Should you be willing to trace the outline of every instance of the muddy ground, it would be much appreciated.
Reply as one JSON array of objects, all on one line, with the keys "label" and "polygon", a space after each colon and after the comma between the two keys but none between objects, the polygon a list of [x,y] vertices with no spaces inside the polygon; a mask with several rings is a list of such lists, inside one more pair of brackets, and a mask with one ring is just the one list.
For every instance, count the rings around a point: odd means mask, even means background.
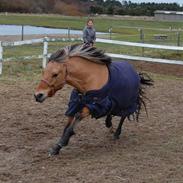
[{"label": "muddy ground", "polygon": [[[143,110],[138,123],[133,121],[126,121],[124,125],[123,132],[120,139],[116,141],[112,140],[112,136],[104,126],[104,119],[97,120],[91,119],[86,119],[79,124],[75,134],[72,138],[69,145],[56,157],[49,158],[47,151],[56,141],[64,128],[63,116],[66,106],[71,88],[67,87],[57,93],[55,97],[49,99],[42,104],[34,102],[33,93],[36,83],[18,80],[15,82],[0,82],[0,183],[122,183],[183,183],[183,79],[178,80],[168,76],[162,76],[153,75],[155,80],[155,85],[147,90],[147,95],[151,100],[147,106],[150,117],[146,117],[144,110]],[[119,119],[116,117],[113,121],[115,127],[118,123]],[[182,77],[182,70],[178,69],[173,74],[180,72],[178,75]],[[171,75],[170,71],[164,68],[166,73]],[[164,72],[159,68],[160,73]],[[151,66],[146,70],[151,70]],[[141,68],[140,64],[137,68]]]}]

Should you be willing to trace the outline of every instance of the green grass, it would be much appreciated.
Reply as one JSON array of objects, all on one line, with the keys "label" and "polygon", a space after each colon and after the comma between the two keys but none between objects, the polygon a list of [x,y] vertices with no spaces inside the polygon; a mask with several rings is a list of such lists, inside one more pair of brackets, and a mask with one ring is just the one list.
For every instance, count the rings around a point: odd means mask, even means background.
[{"label": "green grass", "polygon": [[[44,15],[46,14],[41,15],[27,14],[29,15],[23,14],[8,14],[7,16],[1,13],[0,18],[0,24],[13,24],[26,25],[45,26],[52,27],[65,28],[70,27],[76,29],[82,29],[87,19],[87,17],[74,17],[54,15]],[[183,22],[162,22],[146,20],[138,20],[117,19],[106,17],[107,18],[101,17],[94,17],[95,23],[97,30],[102,31],[108,31],[108,28],[112,26],[115,33],[116,32],[120,32],[122,26],[136,27],[151,28],[160,28],[169,29],[169,27],[176,28],[176,29],[181,28],[182,28],[183,24]]]},{"label": "green grass", "polygon": [[42,64],[41,60],[37,60],[25,61],[21,60],[20,62],[18,61],[12,62],[5,62],[3,65],[3,73],[4,74],[0,75],[0,82],[2,82],[8,84],[16,84],[16,82],[21,81],[30,81],[34,82],[36,81],[40,78],[42,69]]},{"label": "green grass", "polygon": [[12,47],[5,47],[4,49],[4,53],[3,57],[6,58],[15,57],[13,58],[24,56],[39,55],[41,55],[43,51],[43,44],[35,44],[33,45],[27,45]]}]

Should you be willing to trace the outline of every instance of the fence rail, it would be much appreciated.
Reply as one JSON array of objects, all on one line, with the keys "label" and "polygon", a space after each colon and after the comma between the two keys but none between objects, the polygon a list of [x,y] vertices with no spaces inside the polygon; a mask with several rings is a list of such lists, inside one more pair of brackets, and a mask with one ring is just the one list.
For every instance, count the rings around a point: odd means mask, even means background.
[{"label": "fence rail", "polygon": [[[39,39],[27,40],[23,41],[7,42],[0,42],[0,74],[2,74],[3,62],[4,61],[9,61],[14,60],[16,59],[12,58],[3,59],[3,48],[6,47],[11,47],[15,46],[28,45],[38,43],[43,43],[43,51],[42,55],[34,56],[36,55],[30,56],[20,57],[18,58],[30,59],[41,58],[43,59],[42,63],[42,67],[45,68],[46,66],[47,60],[50,55],[48,52],[48,42],[58,42],[58,41],[62,42],[66,42],[71,41],[69,42],[77,41],[81,41],[81,38],[52,38],[44,37],[46,38]],[[122,41],[104,39],[97,38],[95,42],[113,44],[120,45],[137,47],[148,48],[157,49],[174,50],[179,51],[183,51],[183,47],[179,46],[156,45],[154,44],[139,43]],[[156,58],[145,57],[126,55],[120,54],[106,53],[110,56],[114,58],[119,58],[127,60],[144,61],[149,62],[153,62],[170,64],[174,64],[183,65],[183,61],[181,60],[172,60]]]},{"label": "fence rail", "polygon": [[121,58],[127,60],[141,61],[150,62],[157,63],[170,64],[183,65],[183,61],[177,60],[170,60],[157,58],[143,57],[138,56],[134,56],[119,54],[108,53],[108,55],[112,57],[113,58]]},{"label": "fence rail", "polygon": [[183,47],[178,46],[174,46],[160,45],[153,44],[141,43],[132,42],[122,41],[113,40],[103,39],[99,39],[99,38],[95,41],[103,43],[107,43],[121,45],[127,46],[140,47],[146,48],[161,49],[172,50],[183,51]]}]

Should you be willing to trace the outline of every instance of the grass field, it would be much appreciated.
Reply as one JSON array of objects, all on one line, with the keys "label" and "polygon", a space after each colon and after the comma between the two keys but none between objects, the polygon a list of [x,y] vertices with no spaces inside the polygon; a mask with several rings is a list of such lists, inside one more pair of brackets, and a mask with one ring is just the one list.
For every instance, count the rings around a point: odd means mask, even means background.
[{"label": "grass field", "polygon": [[[10,14],[6,15],[2,14],[0,16],[0,24],[10,24],[27,25],[44,26],[48,27],[67,28],[69,27],[75,29],[82,29],[88,17],[76,17],[68,16],[52,15],[48,15],[42,14],[44,15],[26,14]],[[161,29],[169,29],[171,26],[174,30],[175,29],[183,28],[183,22],[161,22],[150,20],[142,20],[134,19],[136,20],[124,19],[119,19],[111,17],[94,17],[95,25],[97,30],[100,31],[104,31],[104,32],[108,31],[108,28],[112,26],[114,28],[114,32],[118,32],[121,33],[120,27],[125,27],[123,26],[132,27],[141,27],[146,29],[151,28],[156,29],[154,28]]]}]

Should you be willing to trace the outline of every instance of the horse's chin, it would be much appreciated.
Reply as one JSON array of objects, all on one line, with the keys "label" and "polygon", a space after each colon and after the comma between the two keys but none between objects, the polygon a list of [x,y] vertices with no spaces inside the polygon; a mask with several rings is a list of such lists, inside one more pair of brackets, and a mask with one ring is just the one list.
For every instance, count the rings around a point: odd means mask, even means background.
[{"label": "horse's chin", "polygon": [[46,99],[47,97],[38,101],[36,102],[43,103]]}]

